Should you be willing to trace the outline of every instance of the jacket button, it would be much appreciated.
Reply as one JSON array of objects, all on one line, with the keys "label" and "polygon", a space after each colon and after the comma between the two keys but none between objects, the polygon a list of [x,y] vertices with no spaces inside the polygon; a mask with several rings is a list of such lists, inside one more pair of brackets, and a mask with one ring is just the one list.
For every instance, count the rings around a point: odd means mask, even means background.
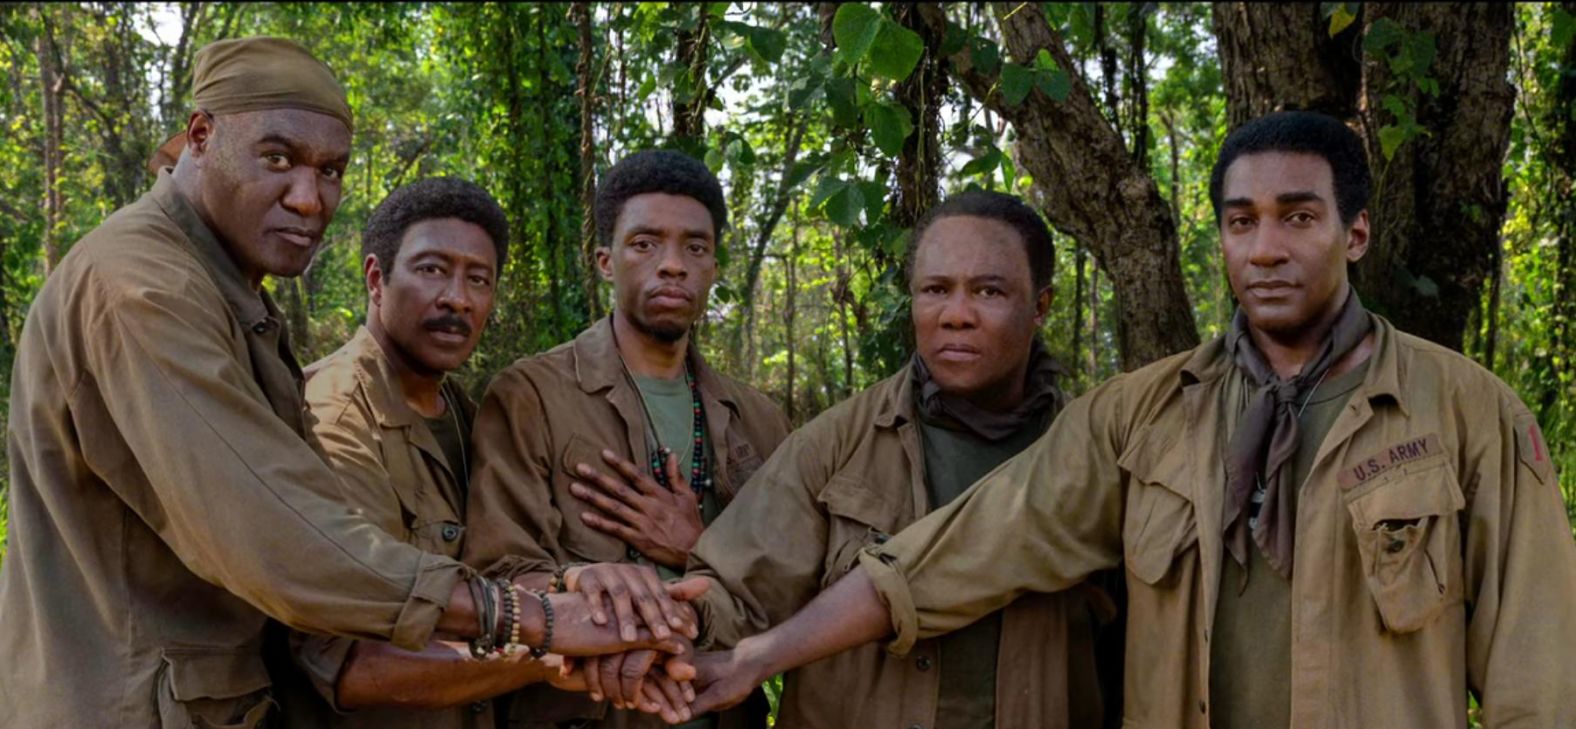
[{"label": "jacket button", "polygon": [[929,671],[933,664],[932,659],[928,656],[921,656],[916,659],[915,664],[918,670],[922,672]]},{"label": "jacket button", "polygon": [[909,729],[924,729],[922,725],[916,723],[910,726]]},{"label": "jacket button", "polygon": [[626,558],[630,561],[638,561],[642,555],[640,551],[633,547],[628,547],[626,551]]},{"label": "jacket button", "polygon": [[262,321],[253,325],[252,329],[257,335],[265,334],[269,328],[267,321]]},{"label": "jacket button", "polygon": [[1386,551],[1393,554],[1402,551],[1405,547],[1405,542],[1400,540],[1391,540],[1386,547]]},{"label": "jacket button", "polygon": [[456,525],[448,524],[442,528],[441,534],[443,539],[448,542],[453,542],[459,537],[459,529]]},{"label": "jacket button", "polygon": [[474,702],[468,707],[472,714],[481,714],[487,709],[487,701],[483,700]]}]

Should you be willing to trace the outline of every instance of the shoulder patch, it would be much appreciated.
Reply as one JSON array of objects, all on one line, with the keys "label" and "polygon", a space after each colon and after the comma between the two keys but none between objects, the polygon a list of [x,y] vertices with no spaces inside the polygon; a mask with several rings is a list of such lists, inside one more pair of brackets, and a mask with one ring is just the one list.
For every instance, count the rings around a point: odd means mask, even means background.
[{"label": "shoulder patch", "polygon": [[1553,462],[1546,443],[1534,416],[1529,412],[1521,412],[1515,416],[1514,424],[1518,449],[1518,456],[1524,465],[1543,483],[1549,483],[1554,480]]}]

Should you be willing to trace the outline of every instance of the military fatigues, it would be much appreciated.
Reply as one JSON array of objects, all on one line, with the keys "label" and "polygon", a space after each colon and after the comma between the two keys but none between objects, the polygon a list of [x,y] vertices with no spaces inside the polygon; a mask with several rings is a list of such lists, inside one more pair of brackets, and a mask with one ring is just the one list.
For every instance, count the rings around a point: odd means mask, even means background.
[{"label": "military fatigues", "polygon": [[[499,577],[551,571],[561,562],[626,562],[644,559],[623,541],[584,525],[580,515],[591,507],[569,493],[569,484],[580,479],[574,469],[579,462],[609,471],[600,454],[604,447],[637,464],[649,463],[645,419],[638,393],[625,375],[613,339],[611,319],[602,319],[573,340],[542,355],[519,360],[496,376],[483,399],[473,434],[477,456],[467,514],[465,561]],[[692,347],[690,354],[702,400],[717,499],[725,506],[787,434],[788,425],[779,408],[760,392],[711,371]],[[568,695],[545,686],[531,686],[514,695],[511,723],[524,726],[606,716],[599,726],[662,726],[659,717],[609,710],[581,695]],[[724,712],[723,729],[740,711]]]},{"label": "military fatigues", "polygon": [[[704,535],[692,554],[689,572],[718,582],[698,601],[703,630],[702,644],[733,645],[742,638],[786,619],[851,568],[861,548],[882,542],[931,510],[911,373],[908,368],[838,405],[790,436],[731,507]],[[1108,614],[1108,598],[1089,587],[1057,594],[1025,594],[998,612],[1001,627],[996,661],[995,726],[1007,729],[1099,726],[1100,694],[1094,675],[1093,625]],[[921,640],[904,656],[894,656],[874,645],[847,651],[786,674],[779,716],[780,726],[827,729],[859,727],[903,729],[938,727],[938,703],[947,656],[940,653],[938,639]]]},{"label": "military fatigues", "polygon": [[386,640],[413,649],[425,644],[464,568],[459,563],[397,542],[337,503],[337,479],[307,442],[298,373],[277,311],[267,297],[253,290],[165,173],[150,193],[116,213],[74,247],[35,299],[22,334],[12,384],[9,548],[0,581],[0,727],[187,726],[257,726],[273,704],[259,646],[267,615],[304,630]]},{"label": "military fatigues", "polygon": [[[1576,634],[1576,553],[1549,457],[1533,418],[1506,385],[1460,355],[1410,336],[1377,319],[1367,374],[1331,427],[1298,494],[1291,608],[1291,726],[1300,729],[1379,727],[1467,727],[1465,688],[1480,694],[1486,728],[1576,726],[1576,662],[1569,656]],[[1218,340],[1112,380],[1072,403],[1040,441],[987,477],[957,501],[858,557],[892,611],[896,650],[967,623],[1029,590],[1062,590],[1092,571],[1125,562],[1129,592],[1124,727],[1203,728],[1210,726],[1210,645],[1222,571],[1223,454],[1235,413],[1226,407],[1227,380],[1240,376]]]},{"label": "military fatigues", "polygon": [[[452,463],[423,417],[408,406],[392,365],[371,332],[362,326],[345,346],[307,368],[306,400],[313,432],[339,478],[342,507],[360,514],[395,538],[430,552],[458,559],[462,542],[465,463]],[[291,727],[376,727],[380,729],[444,729],[466,726],[472,712],[469,706],[443,710],[370,709],[338,714],[336,684],[356,640],[294,632],[288,635],[285,665],[275,667],[280,697],[286,724]],[[469,431],[475,406],[453,380],[441,385],[450,410],[442,417],[456,419],[459,427]]]}]

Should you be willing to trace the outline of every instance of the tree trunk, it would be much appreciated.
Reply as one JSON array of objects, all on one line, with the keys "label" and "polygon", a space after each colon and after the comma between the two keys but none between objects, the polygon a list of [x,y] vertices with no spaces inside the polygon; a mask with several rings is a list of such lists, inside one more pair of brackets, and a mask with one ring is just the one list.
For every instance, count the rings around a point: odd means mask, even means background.
[{"label": "tree trunk", "polygon": [[580,271],[588,318],[592,321],[600,319],[603,312],[597,289],[599,277],[594,262],[595,250],[598,244],[594,209],[596,180],[594,130],[593,124],[596,105],[596,89],[592,70],[595,53],[592,38],[592,28],[590,4],[586,2],[575,2],[571,9],[578,31],[579,53],[576,69],[580,100],[579,190],[581,212],[579,265],[575,269]]},{"label": "tree trunk", "polygon": [[923,54],[912,73],[896,87],[895,96],[914,121],[914,131],[904,142],[897,164],[897,188],[890,217],[891,222],[901,228],[913,228],[924,214],[937,204],[939,196],[938,171],[940,167],[939,148],[939,112],[948,83],[944,57],[940,54],[945,28],[945,15],[938,3],[900,3],[895,5],[894,16],[899,24],[917,33],[925,44]]},{"label": "tree trunk", "polygon": [[35,49],[39,65],[44,127],[43,161],[44,185],[42,246],[45,253],[43,275],[48,276],[60,262],[61,254],[59,238],[63,212],[63,202],[60,183],[60,174],[63,163],[63,113],[62,104],[64,77],[57,58],[51,14],[54,10],[46,4],[37,7],[42,28]]},{"label": "tree trunk", "polygon": [[787,260],[787,282],[786,291],[785,334],[787,354],[787,381],[785,403],[786,414],[790,422],[796,423],[795,395],[796,381],[796,356],[795,345],[797,302],[797,268],[799,256],[799,231],[796,225],[793,231],[792,242]]},{"label": "tree trunk", "polygon": [[1134,163],[1121,137],[1100,111],[1061,38],[1035,4],[995,4],[1011,61],[1032,63],[1038,51],[1044,48],[1071,78],[1071,92],[1065,102],[1057,102],[1035,89],[1021,104],[1013,106],[992,90],[994,81],[973,69],[969,51],[964,50],[950,59],[972,95],[1012,123],[1018,134],[1016,159],[1035,179],[1034,191],[1051,223],[1089,249],[1111,279],[1117,302],[1117,337],[1123,370],[1131,370],[1165,356],[1197,346],[1199,337],[1181,273],[1176,225],[1149,172]]},{"label": "tree trunk", "polygon": [[679,31],[677,38],[677,52],[676,63],[686,71],[687,83],[678,84],[681,91],[675,91],[672,96],[673,140],[683,150],[698,157],[704,153],[705,122],[704,113],[710,97],[707,74],[709,55],[710,17],[705,4],[696,4],[692,9],[699,16],[694,28]]},{"label": "tree trunk", "polygon": [[[1354,267],[1354,283],[1368,307],[1389,317],[1398,327],[1459,351],[1469,315],[1480,299],[1482,283],[1491,276],[1508,196],[1500,171],[1508,144],[1514,91],[1506,80],[1514,8],[1496,3],[1444,4],[1364,3],[1363,19],[1331,40],[1316,4],[1272,5],[1216,4],[1215,20],[1228,97],[1228,115],[1233,126],[1267,111],[1290,108],[1314,109],[1337,115],[1365,134],[1376,188],[1369,206],[1372,234],[1368,255]],[[1361,59],[1361,75],[1350,72],[1363,40],[1356,28],[1369,26],[1388,18],[1409,33],[1432,33],[1438,52],[1427,73],[1439,84],[1437,97],[1422,93],[1412,82],[1393,77],[1388,59],[1370,54]],[[1380,130],[1397,122],[1383,102],[1392,97],[1409,105],[1427,134],[1403,142],[1387,161],[1379,141]]]},{"label": "tree trunk", "polygon": [[1269,112],[1292,109],[1318,111],[1347,120],[1356,115],[1361,72],[1360,55],[1361,17],[1332,39],[1317,3],[1235,3],[1214,3],[1213,20],[1227,98],[1228,126],[1233,129],[1245,122]]}]

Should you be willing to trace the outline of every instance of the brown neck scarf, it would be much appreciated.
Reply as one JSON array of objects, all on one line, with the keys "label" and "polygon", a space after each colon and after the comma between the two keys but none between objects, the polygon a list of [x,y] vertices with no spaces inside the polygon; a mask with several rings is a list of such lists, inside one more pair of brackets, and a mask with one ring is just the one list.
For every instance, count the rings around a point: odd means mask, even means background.
[{"label": "brown neck scarf", "polygon": [[1064,397],[1056,384],[1057,378],[1065,372],[1036,336],[1032,343],[1027,367],[1024,396],[1021,402],[1010,411],[996,412],[981,408],[961,398],[945,395],[932,377],[922,358],[917,353],[911,358],[916,400],[923,416],[934,421],[951,421],[991,442],[1008,437],[1032,419],[1042,414],[1046,408],[1060,404]]},{"label": "brown neck scarf", "polygon": [[1230,439],[1227,452],[1227,497],[1224,523],[1226,547],[1238,564],[1247,567],[1249,534],[1269,563],[1283,576],[1290,579],[1293,563],[1295,527],[1294,503],[1285,490],[1298,488],[1291,480],[1290,465],[1298,444],[1299,408],[1333,366],[1361,342],[1373,328],[1372,320],[1351,288],[1345,302],[1318,354],[1294,377],[1283,381],[1268,364],[1250,336],[1246,316],[1239,307],[1226,340],[1227,353],[1255,389]]}]

